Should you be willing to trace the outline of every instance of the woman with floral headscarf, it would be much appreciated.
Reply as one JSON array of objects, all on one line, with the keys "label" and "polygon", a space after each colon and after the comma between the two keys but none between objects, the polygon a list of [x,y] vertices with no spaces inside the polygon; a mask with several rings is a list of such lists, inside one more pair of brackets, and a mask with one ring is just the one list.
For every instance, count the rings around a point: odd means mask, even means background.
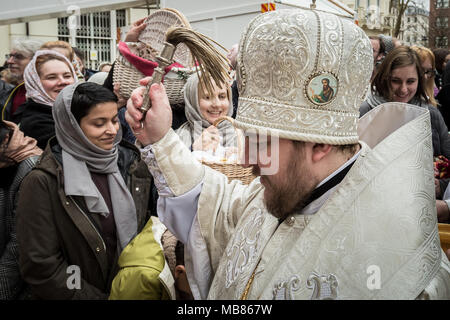
[{"label": "woman with floral headscarf", "polygon": [[54,123],[52,115],[52,107],[60,91],[65,87],[77,81],[75,70],[69,60],[61,53],[51,50],[40,50],[35,53],[33,58],[24,70],[24,80],[27,93],[26,95],[27,99],[20,126],[25,135],[35,138],[38,142],[38,147],[44,150],[48,140],[55,135]]}]

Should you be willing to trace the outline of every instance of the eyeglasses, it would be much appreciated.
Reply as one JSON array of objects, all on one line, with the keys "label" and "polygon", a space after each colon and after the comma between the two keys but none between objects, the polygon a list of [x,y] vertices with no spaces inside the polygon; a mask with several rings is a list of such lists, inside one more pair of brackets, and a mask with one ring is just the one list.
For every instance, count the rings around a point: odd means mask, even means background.
[{"label": "eyeglasses", "polygon": [[435,77],[436,73],[436,70],[432,69],[427,69],[429,70],[425,70],[424,75],[425,76],[430,78]]},{"label": "eyeglasses", "polygon": [[5,59],[8,60],[11,58],[15,58],[14,59],[19,61],[22,60],[26,59],[27,57],[19,53],[14,53],[16,54],[7,54],[5,55]]}]

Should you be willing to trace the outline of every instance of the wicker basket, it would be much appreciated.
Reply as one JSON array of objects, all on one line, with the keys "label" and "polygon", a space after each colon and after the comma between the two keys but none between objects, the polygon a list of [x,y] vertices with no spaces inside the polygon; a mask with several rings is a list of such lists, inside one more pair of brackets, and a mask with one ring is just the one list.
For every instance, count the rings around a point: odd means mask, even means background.
[{"label": "wicker basket", "polygon": [[445,251],[449,249],[450,249],[450,225],[445,223],[438,223],[438,227],[440,240],[442,249]]},{"label": "wicker basket", "polygon": [[[150,15],[148,17],[145,21],[147,25],[145,29],[139,34],[138,40],[149,45],[159,53],[163,50],[167,30],[171,27],[191,27],[188,21],[182,13],[174,9],[168,8],[157,10]],[[186,67],[193,67],[194,65],[190,51],[187,46],[182,43],[177,45],[173,58],[174,61]]]},{"label": "wicker basket", "polygon": [[[189,22],[181,13],[174,9],[162,9],[154,12],[147,18],[145,22],[147,26],[141,33],[136,43],[126,43],[133,54],[151,61],[156,61],[156,57],[162,49],[165,39],[165,35],[168,28],[172,26],[183,26],[190,27]],[[173,60],[186,68],[173,68],[165,75],[163,83],[166,89],[170,104],[179,104],[184,102],[182,91],[188,77],[196,71],[189,49],[183,44],[179,44],[176,49]],[[119,52],[115,62],[113,76],[113,82],[120,82],[120,93],[126,100],[130,97],[132,91],[136,88],[140,86],[139,81],[146,76],[137,69],[125,58]]]},{"label": "wicker basket", "polygon": [[[235,163],[231,164],[225,163],[215,163],[204,161],[201,163],[211,168],[220,172],[227,176],[229,181],[236,180],[240,180],[244,184],[250,184],[256,177],[252,172],[252,167],[246,168],[239,164]],[[235,128],[237,136],[238,151],[240,155],[242,151],[242,147],[243,137],[241,131]],[[234,120],[231,117],[226,116],[218,118],[213,125],[216,126],[221,122],[225,120],[231,121],[232,125]]]},{"label": "wicker basket", "polygon": [[[115,62],[113,73],[113,82],[121,83],[119,91],[122,97],[126,99],[130,97],[133,90],[140,86],[139,81],[146,76],[137,69],[120,54],[119,54]],[[182,90],[189,76],[195,72],[195,68],[180,68],[174,67],[165,75],[163,83],[165,87],[168,98],[171,105],[184,103],[184,98]],[[134,53],[130,46],[129,46],[132,52]]]}]

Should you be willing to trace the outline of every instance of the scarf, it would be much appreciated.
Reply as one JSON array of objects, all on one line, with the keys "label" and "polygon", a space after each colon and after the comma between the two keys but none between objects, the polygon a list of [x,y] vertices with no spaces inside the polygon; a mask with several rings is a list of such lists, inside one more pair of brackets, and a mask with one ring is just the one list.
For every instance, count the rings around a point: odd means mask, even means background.
[{"label": "scarf", "polygon": [[26,98],[31,99],[36,102],[44,105],[53,106],[54,100],[47,93],[43,87],[38,73],[36,67],[36,61],[39,56],[46,55],[52,55],[60,57],[64,59],[70,67],[74,79],[77,83],[77,76],[75,71],[70,61],[63,55],[56,51],[50,50],[38,50],[34,55],[32,60],[29,62],[24,71],[24,78],[26,93]]},{"label": "scarf", "polygon": [[9,127],[13,129],[12,135],[8,145],[4,153],[4,157],[16,163],[19,163],[28,158],[32,156],[41,155],[43,151],[37,147],[37,142],[34,138],[26,136],[24,134],[14,122],[4,121]]},{"label": "scarf", "polygon": [[[366,101],[369,105],[371,109],[372,109],[384,103],[393,102],[387,100],[383,97],[377,94],[374,94],[370,91],[367,97]],[[420,98],[414,97],[407,103],[418,106],[422,106],[425,104],[424,103]]]},{"label": "scarf", "polygon": [[63,150],[62,155],[64,178],[64,186],[66,195],[83,196],[89,212],[99,213],[108,218],[109,210],[101,194],[90,176],[90,171],[107,175],[117,233],[121,250],[126,246],[137,233],[137,219],[134,201],[121,175],[117,164],[118,156],[118,145],[122,137],[121,128],[115,138],[114,147],[110,150],[101,149],[88,140],[71,112],[71,104],[73,95],[78,84],[73,84],[64,88],[58,96],[53,107],[53,113],[56,137]]},{"label": "scarf", "polygon": [[[212,125],[203,117],[204,116],[200,113],[200,109],[198,99],[198,91],[199,79],[196,73],[189,77],[184,87],[185,113],[187,120],[185,126],[189,129],[179,138],[190,148],[194,142],[202,133],[206,129]],[[224,147],[236,146],[236,136],[234,126],[228,121],[223,121],[217,127],[220,134],[223,139],[222,143]],[[233,110],[232,98],[230,89],[228,89],[229,107],[227,116],[231,117]]]}]

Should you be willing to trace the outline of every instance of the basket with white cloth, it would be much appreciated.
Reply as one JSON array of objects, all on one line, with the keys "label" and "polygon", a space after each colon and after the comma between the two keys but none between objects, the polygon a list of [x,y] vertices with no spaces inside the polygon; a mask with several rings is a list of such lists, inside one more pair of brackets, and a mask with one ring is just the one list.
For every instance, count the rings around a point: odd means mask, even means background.
[{"label": "basket with white cloth", "polygon": [[[202,164],[206,165],[211,168],[220,172],[227,176],[229,181],[236,180],[240,180],[244,184],[250,184],[256,177],[252,172],[252,167],[245,168],[237,161],[242,158],[243,146],[244,138],[241,130],[235,128],[236,133],[237,149],[238,153],[236,157],[232,161],[224,157],[220,159],[214,159],[210,157],[205,157],[199,160]],[[219,118],[215,121],[213,125],[217,127],[218,124],[223,121],[230,121],[231,123],[235,120],[228,116],[224,116]]]}]

